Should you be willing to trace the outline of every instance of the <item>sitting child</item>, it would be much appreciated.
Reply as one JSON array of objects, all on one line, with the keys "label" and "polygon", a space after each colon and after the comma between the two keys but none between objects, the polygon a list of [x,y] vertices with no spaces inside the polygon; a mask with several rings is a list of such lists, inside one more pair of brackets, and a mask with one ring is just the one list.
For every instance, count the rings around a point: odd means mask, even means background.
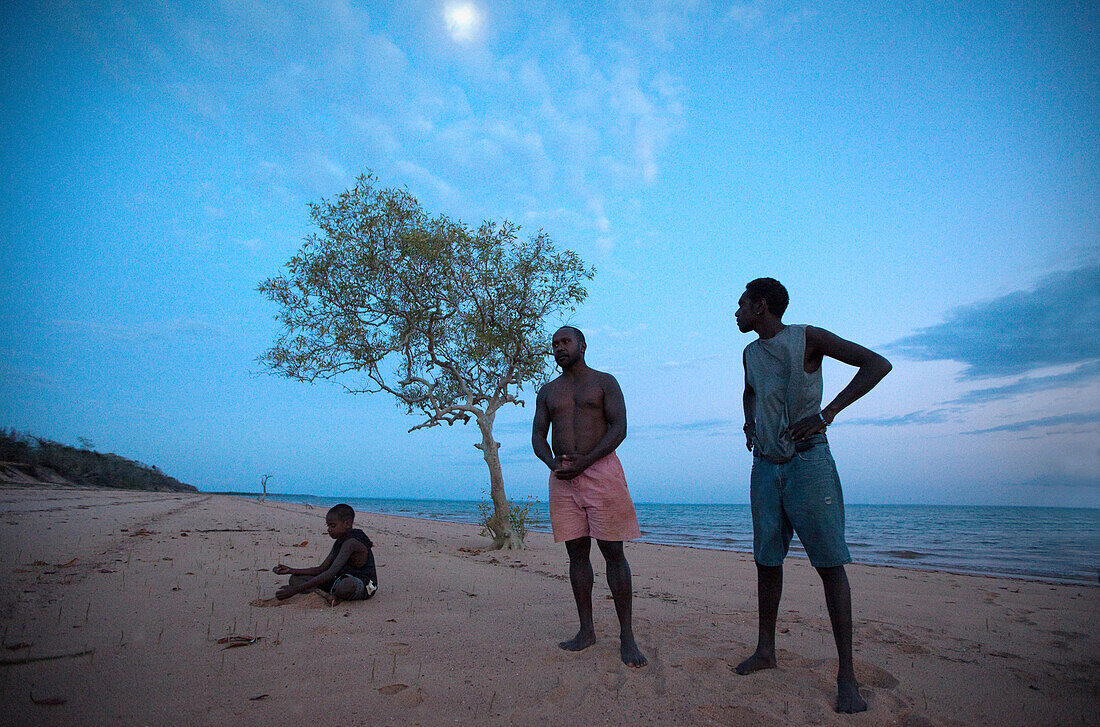
[{"label": "sitting child", "polygon": [[371,598],[377,589],[377,576],[371,541],[361,529],[353,529],[355,511],[348,504],[338,504],[330,509],[325,517],[328,535],[336,541],[330,552],[320,566],[309,568],[292,568],[280,563],[272,569],[273,573],[291,576],[289,583],[278,590],[275,597],[283,599],[318,588],[328,592],[331,596],[343,600],[358,600]]}]

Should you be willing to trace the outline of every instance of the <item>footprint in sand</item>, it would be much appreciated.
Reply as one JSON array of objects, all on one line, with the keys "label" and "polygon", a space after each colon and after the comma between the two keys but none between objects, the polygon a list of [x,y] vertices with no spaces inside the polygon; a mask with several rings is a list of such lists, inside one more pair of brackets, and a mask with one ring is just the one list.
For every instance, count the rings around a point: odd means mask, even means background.
[{"label": "footprint in sand", "polygon": [[885,689],[892,689],[899,685],[899,680],[889,672],[873,664],[857,660],[854,665],[857,679],[861,685],[863,685]]},{"label": "footprint in sand", "polygon": [[913,655],[921,655],[930,653],[928,649],[921,645],[916,643],[906,642],[898,642],[896,645],[897,650],[903,653]]},{"label": "footprint in sand", "polygon": [[928,718],[920,714],[914,713],[905,713],[898,716],[897,727],[934,727],[934,723]]},{"label": "footprint in sand", "polygon": [[723,705],[705,704],[697,707],[697,712],[706,719],[721,725],[753,725],[757,727],[769,727],[784,724],[768,717],[748,707],[736,705]]}]

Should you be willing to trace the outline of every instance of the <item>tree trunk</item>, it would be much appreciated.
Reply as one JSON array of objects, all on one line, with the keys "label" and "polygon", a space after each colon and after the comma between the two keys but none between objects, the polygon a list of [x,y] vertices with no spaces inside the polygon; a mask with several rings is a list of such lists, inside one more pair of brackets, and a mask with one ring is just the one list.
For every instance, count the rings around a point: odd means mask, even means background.
[{"label": "tree trunk", "polygon": [[497,549],[519,550],[524,548],[523,538],[513,531],[509,514],[510,504],[505,494],[502,470],[498,451],[501,444],[493,439],[492,430],[496,411],[490,410],[476,419],[482,434],[482,442],[475,446],[482,451],[490,476],[490,495],[495,512],[486,524],[493,536],[493,547]]}]

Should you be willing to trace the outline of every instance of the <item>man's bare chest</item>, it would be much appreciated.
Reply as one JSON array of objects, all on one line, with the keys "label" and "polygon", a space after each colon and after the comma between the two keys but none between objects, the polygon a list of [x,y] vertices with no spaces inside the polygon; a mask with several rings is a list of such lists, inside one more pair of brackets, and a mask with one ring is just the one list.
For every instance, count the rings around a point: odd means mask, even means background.
[{"label": "man's bare chest", "polygon": [[604,391],[598,384],[581,384],[570,386],[563,386],[555,390],[551,395],[548,402],[552,417],[556,414],[579,413],[590,411],[602,411],[604,402]]}]

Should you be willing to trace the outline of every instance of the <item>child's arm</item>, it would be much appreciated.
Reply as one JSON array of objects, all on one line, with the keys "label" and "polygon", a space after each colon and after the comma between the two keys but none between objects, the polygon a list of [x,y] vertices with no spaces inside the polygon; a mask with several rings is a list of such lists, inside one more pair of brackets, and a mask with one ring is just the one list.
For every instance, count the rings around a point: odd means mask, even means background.
[{"label": "child's arm", "polygon": [[304,568],[292,568],[281,563],[273,568],[272,572],[279,575],[293,575],[316,576],[322,574],[332,566],[335,557],[330,553],[325,559],[320,566]]},{"label": "child's arm", "polygon": [[312,576],[317,575],[325,570],[324,565],[315,567],[305,568],[292,568],[281,563],[272,569],[272,572],[279,575],[301,575]]},{"label": "child's arm", "polygon": [[290,569],[297,572],[291,574],[310,575],[314,577],[298,585],[285,585],[277,591],[276,598],[285,599],[297,594],[312,590],[326,584],[335,578],[341,571],[348,561],[356,546],[364,547],[357,541],[348,539],[335,556],[326,559],[322,566],[306,569]]}]

